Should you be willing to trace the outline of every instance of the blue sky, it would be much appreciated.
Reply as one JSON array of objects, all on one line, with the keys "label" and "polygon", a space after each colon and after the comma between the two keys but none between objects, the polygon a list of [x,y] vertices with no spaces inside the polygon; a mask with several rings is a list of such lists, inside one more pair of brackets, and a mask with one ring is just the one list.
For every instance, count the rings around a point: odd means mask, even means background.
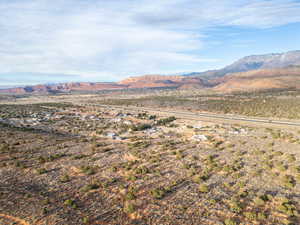
[{"label": "blue sky", "polygon": [[33,0],[0,0],[0,86],[11,85],[20,85],[74,81],[116,81],[132,75],[153,74],[168,74],[197,71],[220,68],[246,55],[283,52],[300,49],[300,0],[294,0],[145,0]]}]

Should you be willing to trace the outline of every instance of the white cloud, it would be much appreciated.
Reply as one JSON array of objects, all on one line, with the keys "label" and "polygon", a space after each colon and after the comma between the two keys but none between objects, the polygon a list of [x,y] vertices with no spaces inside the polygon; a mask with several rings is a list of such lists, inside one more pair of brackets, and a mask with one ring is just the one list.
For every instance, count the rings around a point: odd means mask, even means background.
[{"label": "white cloud", "polygon": [[44,74],[77,74],[86,79],[113,80],[133,74],[177,72],[181,70],[197,69],[199,64],[216,59],[206,59],[201,57],[201,48],[205,45],[203,32],[208,28],[219,26],[230,26],[253,27],[259,29],[282,25],[294,22],[300,22],[300,3],[292,0],[214,0],[207,1],[197,0],[102,0],[97,1],[55,0],[1,0],[0,5],[1,16],[0,21],[0,78],[6,76],[5,73],[23,73],[23,72]]}]

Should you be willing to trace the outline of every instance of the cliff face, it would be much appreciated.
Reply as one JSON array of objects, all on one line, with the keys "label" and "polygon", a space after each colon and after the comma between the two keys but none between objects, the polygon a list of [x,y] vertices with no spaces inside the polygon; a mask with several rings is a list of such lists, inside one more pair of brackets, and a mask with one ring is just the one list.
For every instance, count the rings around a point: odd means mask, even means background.
[{"label": "cliff face", "polygon": [[25,94],[26,92],[27,91],[23,88],[9,88],[7,89],[0,89],[0,93],[6,93],[21,94]]},{"label": "cliff face", "polygon": [[178,82],[185,78],[182,76],[171,76],[153,75],[144,75],[142,76],[130,77],[126,79],[119,82],[119,84],[128,85],[126,84],[139,83],[147,83],[161,81],[167,80],[175,82]]},{"label": "cliff face", "polygon": [[163,87],[180,87],[184,85],[193,84],[197,85],[199,87],[204,87],[204,85],[203,81],[199,78],[194,77],[174,76],[153,75],[144,75],[146,76],[132,77],[131,77],[120,82],[117,84],[126,85],[130,88],[142,88]]}]

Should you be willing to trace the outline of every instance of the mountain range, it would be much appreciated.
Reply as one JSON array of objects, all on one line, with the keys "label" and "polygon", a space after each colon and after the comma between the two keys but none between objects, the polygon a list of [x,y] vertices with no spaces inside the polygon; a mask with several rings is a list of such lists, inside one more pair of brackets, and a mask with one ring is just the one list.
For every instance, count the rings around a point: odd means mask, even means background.
[{"label": "mountain range", "polygon": [[77,91],[89,91],[112,90],[147,88],[166,88],[189,89],[209,88],[222,92],[245,91],[253,91],[271,89],[300,89],[300,50],[289,52],[247,56],[221,69],[202,72],[195,72],[186,74],[169,76],[167,75],[146,75],[128,78],[119,82],[84,82],[43,85],[38,85],[14,88],[0,89],[0,93],[26,94],[27,93],[53,93]]},{"label": "mountain range", "polygon": [[291,51],[283,53],[274,53],[270,54],[258,55],[247,56],[240,59],[230,65],[218,70],[211,70],[203,72],[197,73],[196,72],[188,74],[190,76],[196,76],[208,79],[212,79],[217,77],[221,77],[229,73],[245,72],[248,71],[262,69],[266,69],[283,68],[291,66],[295,66],[300,65],[300,49],[295,51]]}]

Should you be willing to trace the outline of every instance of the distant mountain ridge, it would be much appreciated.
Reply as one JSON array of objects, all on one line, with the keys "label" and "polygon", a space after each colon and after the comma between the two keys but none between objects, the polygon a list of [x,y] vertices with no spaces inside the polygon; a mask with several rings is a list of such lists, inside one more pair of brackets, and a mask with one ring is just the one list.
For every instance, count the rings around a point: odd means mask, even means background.
[{"label": "distant mountain ridge", "polygon": [[0,93],[26,94],[27,93],[54,93],[78,91],[90,91],[113,90],[129,89],[150,88],[165,88],[190,89],[213,88],[214,90],[226,92],[235,91],[249,91],[276,88],[295,88],[300,89],[300,50],[283,53],[276,53],[261,55],[246,56],[228,66],[218,70],[213,70],[199,73],[195,72],[187,74],[177,75],[146,75],[127,78],[119,82],[74,82],[58,84],[37,85],[13,88],[0,89]]},{"label": "distant mountain ridge", "polygon": [[21,87],[4,89],[0,89],[0,93],[26,94],[31,93],[61,93],[75,91],[90,91],[113,90],[129,89],[150,88],[201,88],[205,87],[205,85],[201,78],[195,77],[175,76],[153,75],[143,75],[145,76],[131,77],[117,83],[112,82],[108,83],[100,82],[82,82],[45,85],[37,85]]},{"label": "distant mountain ridge", "polygon": [[118,85],[117,83],[91,82],[72,82],[68,83],[56,84],[40,85],[36,85],[21,87],[4,89],[0,89],[0,93],[10,93],[17,94],[36,93],[57,93],[61,92],[80,91],[87,91],[108,90],[122,89],[126,88],[126,86]]},{"label": "distant mountain ridge", "polygon": [[296,51],[291,51],[283,53],[275,53],[260,55],[253,55],[244,57],[238,60],[230,65],[218,70],[211,70],[203,72],[189,74],[188,76],[195,76],[210,79],[223,76],[230,73],[245,72],[253,70],[261,69],[265,69],[284,68],[290,66],[300,66],[300,50],[294,50]]}]

